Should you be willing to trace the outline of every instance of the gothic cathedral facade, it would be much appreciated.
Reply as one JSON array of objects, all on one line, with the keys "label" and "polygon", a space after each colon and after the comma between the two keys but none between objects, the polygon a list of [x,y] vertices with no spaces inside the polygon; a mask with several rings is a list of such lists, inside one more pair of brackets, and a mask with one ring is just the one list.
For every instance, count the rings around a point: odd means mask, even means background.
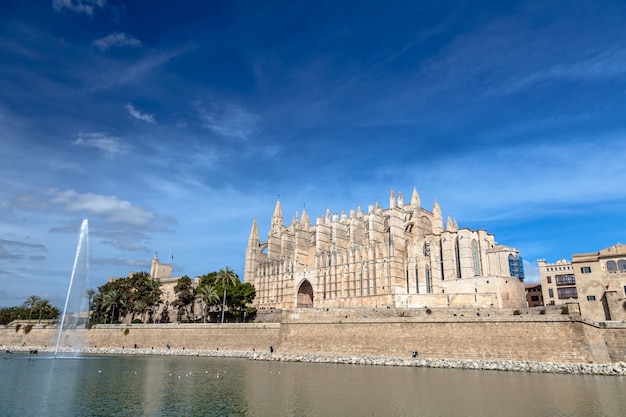
[{"label": "gothic cathedral facade", "polygon": [[485,231],[461,228],[448,216],[445,229],[439,204],[435,202],[432,212],[421,207],[419,194],[414,188],[410,203],[404,204],[401,191],[396,198],[391,189],[389,208],[384,209],[377,203],[368,207],[367,213],[359,209],[332,215],[328,211],[312,225],[305,210],[288,225],[284,224],[280,200],[276,203],[267,241],[260,241],[256,217],[253,222],[246,252],[244,281],[253,284],[256,289],[255,307],[262,309],[289,309],[305,307],[336,308],[362,307],[383,308],[461,307],[484,308],[525,308],[522,261],[516,249],[497,244],[493,236]]}]

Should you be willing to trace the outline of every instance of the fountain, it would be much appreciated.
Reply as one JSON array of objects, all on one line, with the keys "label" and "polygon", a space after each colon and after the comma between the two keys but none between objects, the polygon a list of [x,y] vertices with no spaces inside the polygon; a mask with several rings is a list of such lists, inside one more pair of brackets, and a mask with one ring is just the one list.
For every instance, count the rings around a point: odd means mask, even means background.
[{"label": "fountain", "polygon": [[83,331],[77,332],[74,330],[82,324],[84,328],[89,323],[89,317],[84,317],[89,310],[88,305],[88,301],[85,294],[89,281],[89,245],[88,220],[84,219],[81,225],[79,237],[73,266],[59,329],[55,351],[55,357],[57,356],[61,342],[62,336],[64,332],[69,332],[69,342],[68,344],[72,351],[79,352],[82,345],[82,339]]}]

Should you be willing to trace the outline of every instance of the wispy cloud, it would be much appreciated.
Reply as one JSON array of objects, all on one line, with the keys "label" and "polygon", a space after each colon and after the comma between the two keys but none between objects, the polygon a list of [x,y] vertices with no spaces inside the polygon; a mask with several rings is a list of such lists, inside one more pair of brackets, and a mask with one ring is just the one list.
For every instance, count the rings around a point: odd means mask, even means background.
[{"label": "wispy cloud", "polygon": [[626,49],[612,49],[604,51],[591,58],[567,64],[557,64],[535,71],[509,83],[507,86],[501,88],[501,91],[511,93],[531,86],[541,82],[565,80],[565,81],[578,80],[605,79],[610,78],[623,77],[626,73]]},{"label": "wispy cloud", "polygon": [[[572,210],[579,205],[598,204],[626,198],[626,192],[621,185],[624,177],[621,163],[626,155],[625,132],[616,132],[605,136],[595,136],[592,142],[583,137],[563,143],[525,146],[521,145],[509,148],[477,152],[463,155],[410,171],[409,177],[420,178],[422,184],[428,184],[430,189],[437,189],[450,205],[449,210],[460,211],[454,214],[471,221],[482,221],[486,219],[517,219],[562,212],[565,208]],[[603,182],[596,179],[603,178]]]},{"label": "wispy cloud", "polygon": [[91,70],[85,71],[85,76],[90,82],[93,90],[97,91],[131,83],[140,78],[146,76],[146,74],[164,65],[177,56],[186,52],[190,48],[184,47],[180,47],[173,50],[161,51],[150,51],[130,65],[126,63],[121,64],[116,61],[109,61],[104,70],[96,78]]},{"label": "wispy cloud", "polygon": [[103,231],[94,233],[94,235],[101,239],[101,243],[123,250],[140,251],[149,251],[149,248],[145,246],[144,242],[148,242],[151,240],[149,236],[144,233],[134,230],[130,231]]},{"label": "wispy cloud", "polygon": [[220,135],[223,136],[247,141],[256,129],[257,123],[259,116],[237,105],[223,102],[212,102],[207,108],[197,101],[195,105],[197,112],[203,126]]},{"label": "wispy cloud", "polygon": [[93,133],[79,133],[77,139],[73,142],[76,145],[91,147],[98,149],[104,153],[109,157],[114,157],[119,154],[123,154],[129,150],[130,146],[121,139],[117,137],[104,134],[104,133],[95,132]]},{"label": "wispy cloud", "polygon": [[108,266],[112,265],[117,267],[121,265],[125,265],[129,267],[138,268],[150,268],[150,262],[145,260],[131,260],[119,258],[92,258],[90,261],[90,265]]},{"label": "wispy cloud", "polygon": [[138,120],[144,121],[148,123],[155,123],[155,119],[153,114],[143,113],[135,108],[131,103],[126,104],[124,107],[132,117]]},{"label": "wispy cloud", "polygon": [[110,196],[88,193],[80,194],[72,190],[58,191],[60,190],[52,190],[48,192],[52,196],[51,202],[62,205],[65,211],[70,212],[87,212],[101,216],[107,220],[112,222],[137,226],[147,225],[154,220],[155,215],[149,211],[135,205],[127,201],[122,200],[115,196]]},{"label": "wispy cloud", "polygon": [[27,257],[33,260],[41,260],[46,258],[41,253],[48,253],[47,248],[41,244],[34,244],[10,240],[0,239],[0,259],[11,260],[17,260],[27,258]]},{"label": "wispy cloud", "polygon": [[52,2],[54,10],[59,11],[63,9],[67,9],[74,12],[79,13],[83,13],[89,16],[92,16],[95,8],[103,8],[106,4],[106,0],[54,0]]},{"label": "wispy cloud", "polygon": [[105,37],[96,40],[92,43],[102,51],[105,51],[112,47],[139,47],[142,45],[141,41],[131,35],[125,33],[119,32],[114,33],[110,34]]}]

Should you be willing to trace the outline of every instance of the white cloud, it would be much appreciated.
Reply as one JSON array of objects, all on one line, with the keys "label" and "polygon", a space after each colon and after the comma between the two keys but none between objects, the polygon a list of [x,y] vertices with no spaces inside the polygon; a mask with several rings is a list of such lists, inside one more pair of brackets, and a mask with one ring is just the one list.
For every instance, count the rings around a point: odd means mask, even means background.
[{"label": "white cloud", "polygon": [[60,11],[64,8],[77,13],[83,13],[89,16],[93,16],[94,8],[103,8],[107,2],[104,0],[53,0],[53,7],[56,11]]},{"label": "white cloud", "polygon": [[523,264],[525,279],[525,283],[527,284],[540,283],[539,271],[538,267],[534,262],[530,262],[523,258]]},{"label": "white cloud", "polygon": [[153,114],[142,113],[142,112],[138,110],[130,103],[128,103],[128,104],[124,106],[132,117],[138,120],[144,121],[150,123],[155,123],[155,119]]},{"label": "white cloud", "polygon": [[141,41],[140,41],[131,35],[124,33],[119,32],[115,32],[105,37],[96,40],[92,43],[102,51],[105,51],[112,47],[138,47],[142,45]]},{"label": "white cloud", "polygon": [[61,191],[57,190],[52,190],[48,192],[52,197],[51,202],[64,206],[65,211],[72,212],[87,212],[101,216],[109,221],[137,226],[146,225],[152,222],[156,216],[152,213],[115,196],[108,196],[89,193],[84,194],[80,194],[72,190]]},{"label": "white cloud", "polygon": [[235,138],[247,141],[256,128],[258,116],[237,105],[226,103],[219,103],[213,102],[208,110],[199,103],[195,103],[198,114],[202,122],[203,126],[222,136]]},{"label": "white cloud", "polygon": [[118,154],[122,154],[126,152],[130,149],[130,146],[121,139],[117,137],[105,135],[104,133],[95,132],[93,133],[79,133],[77,138],[74,142],[74,144],[83,146],[92,147],[100,150],[105,153],[109,157],[113,157]]}]

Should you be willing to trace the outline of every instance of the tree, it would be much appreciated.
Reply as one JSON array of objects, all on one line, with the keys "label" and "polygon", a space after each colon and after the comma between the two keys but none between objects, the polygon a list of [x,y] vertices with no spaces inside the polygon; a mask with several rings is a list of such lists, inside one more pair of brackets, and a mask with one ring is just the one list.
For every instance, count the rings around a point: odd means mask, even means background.
[{"label": "tree", "polygon": [[119,280],[122,283],[124,290],[123,294],[126,301],[126,312],[131,314],[130,321],[133,321],[137,313],[141,314],[145,311],[148,311],[146,305],[149,305],[150,290],[150,284],[153,280],[147,272],[138,272],[125,279]]},{"label": "tree", "polygon": [[147,302],[150,308],[150,318],[154,324],[155,319],[155,315],[157,306],[162,303],[161,297],[163,292],[162,288],[162,284],[159,280],[155,279],[148,280],[148,293]]},{"label": "tree", "polygon": [[179,279],[174,289],[177,297],[172,304],[174,307],[178,309],[178,320],[182,320],[183,313],[187,314],[187,320],[189,321],[193,314],[193,305],[195,298],[191,279],[185,275]]},{"label": "tree", "polygon": [[227,267],[220,269],[217,274],[217,278],[222,284],[224,292],[223,298],[223,302],[221,318],[221,323],[225,322],[224,321],[224,315],[226,304],[226,286],[229,284],[234,284],[238,281],[238,277],[235,273],[231,268],[227,266]]},{"label": "tree", "polygon": [[[131,315],[130,320],[132,322],[136,314],[142,314],[142,321],[146,321],[146,313],[150,313],[150,318],[154,318],[155,306],[161,303],[161,294],[162,296],[161,282],[152,278],[147,272],[137,272],[128,277],[112,279],[105,284],[99,287],[93,298],[91,320],[95,323],[106,323],[108,320],[108,313],[112,313],[112,319],[118,318],[121,321],[125,320],[129,313]],[[106,295],[112,291],[116,291],[116,296],[117,302],[112,307],[110,296]]]},{"label": "tree", "polygon": [[237,282],[231,289],[227,298],[227,303],[233,315],[235,315],[238,319],[244,312],[248,315],[256,313],[256,309],[245,307],[253,301],[256,295],[256,291],[253,285],[249,283],[243,283]]},{"label": "tree", "polygon": [[104,312],[111,314],[111,324],[115,316],[116,309],[117,309],[119,318],[121,308],[123,305],[123,300],[121,294],[118,290],[113,289],[103,295],[102,300],[102,305]]},{"label": "tree", "polygon": [[208,306],[215,302],[215,301],[219,300],[219,296],[216,290],[215,286],[208,283],[201,283],[196,289],[196,298],[198,298],[204,303],[203,312],[203,322],[206,323],[206,315],[207,317]]},{"label": "tree", "polygon": [[142,323],[145,323],[145,316],[148,311],[149,311],[150,307],[148,304],[145,300],[139,300],[135,305],[135,311],[139,313],[141,315],[141,319]]},{"label": "tree", "polygon": [[49,300],[44,299],[40,299],[35,303],[34,310],[39,313],[38,323],[41,323],[42,317],[44,318],[49,317],[53,313],[55,313],[53,319],[58,313],[58,309],[50,304]]},{"label": "tree", "polygon": [[38,301],[42,298],[35,295],[30,295],[23,304],[23,308],[28,309],[29,309],[28,323],[30,324],[31,317],[34,309]]},{"label": "tree", "polygon": [[[39,316],[39,320],[44,319],[54,319],[58,317],[59,312],[59,308],[51,305],[49,301],[37,296],[31,296],[26,302],[19,306],[7,307],[0,307],[0,325],[7,325],[16,320],[20,320],[28,315],[32,315],[32,313],[37,313]],[[36,300],[34,305],[30,305],[33,300]]]}]

